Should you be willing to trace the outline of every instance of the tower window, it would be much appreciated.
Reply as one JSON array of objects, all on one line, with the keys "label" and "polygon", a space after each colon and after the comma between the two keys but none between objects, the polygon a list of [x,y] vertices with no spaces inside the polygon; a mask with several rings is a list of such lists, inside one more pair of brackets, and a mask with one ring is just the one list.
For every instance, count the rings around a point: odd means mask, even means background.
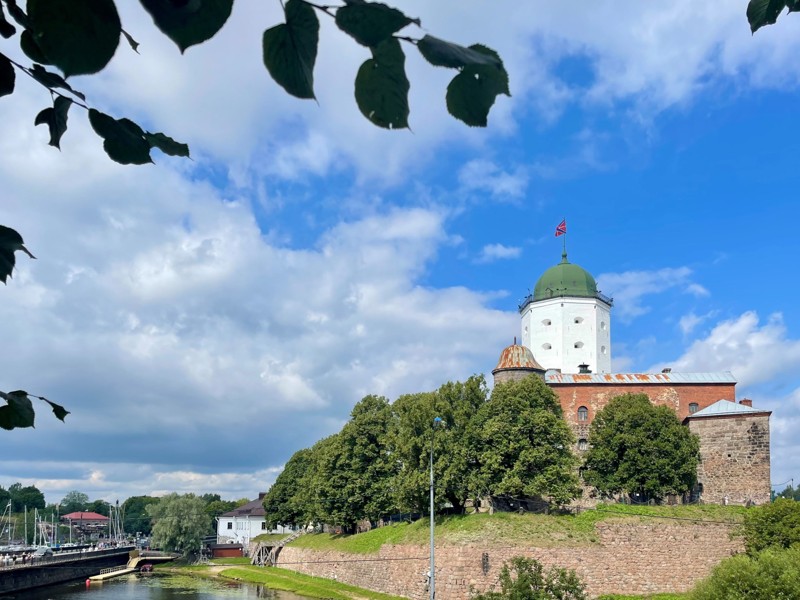
[{"label": "tower window", "polygon": [[543,349],[546,350],[550,350],[552,347],[553,346],[549,343],[544,343],[542,346]]},{"label": "tower window", "polygon": [[588,408],[584,406],[580,406],[577,412],[578,417],[578,421],[582,421],[584,422],[588,420]]},{"label": "tower window", "polygon": [[575,317],[574,319],[574,323],[577,324],[578,324],[582,323],[584,319],[581,317]]},{"label": "tower window", "polygon": [[603,332],[606,328],[606,323],[603,321],[602,320],[600,324],[600,328]]},{"label": "tower window", "polygon": [[578,349],[583,347],[584,345],[584,343],[579,341],[580,342],[575,342],[574,347],[574,348]]},{"label": "tower window", "polygon": [[601,349],[601,353],[605,355],[607,351],[606,347],[604,346],[602,346]]},{"label": "tower window", "polygon": [[697,412],[699,408],[699,407],[698,403],[690,403],[689,406],[689,414],[693,414]]},{"label": "tower window", "polygon": [[546,326],[550,326],[552,323],[550,319],[544,319],[542,322],[543,325]]},{"label": "tower window", "polygon": [[578,450],[581,451],[586,451],[588,447],[588,443],[586,439],[580,439],[578,442]]}]

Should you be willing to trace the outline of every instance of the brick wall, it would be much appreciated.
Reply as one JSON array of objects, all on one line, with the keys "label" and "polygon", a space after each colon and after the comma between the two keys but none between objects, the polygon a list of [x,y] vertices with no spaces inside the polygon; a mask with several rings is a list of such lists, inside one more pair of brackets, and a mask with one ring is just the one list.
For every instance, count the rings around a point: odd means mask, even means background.
[{"label": "brick wall", "polygon": [[[645,393],[655,405],[665,405],[673,409],[680,420],[689,416],[689,403],[697,403],[699,411],[721,399],[735,401],[735,383],[718,384],[704,383],[680,384],[582,384],[549,384],[559,398],[565,418],[577,433],[585,428],[588,433],[588,426],[599,411],[614,397],[628,393]],[[578,409],[582,406],[588,407],[588,421],[578,422]]]},{"label": "brick wall", "polygon": [[698,467],[698,483],[703,485],[702,498],[705,502],[721,504],[745,504],[749,502],[761,504],[770,502],[770,445],[769,412],[751,415],[720,415],[712,417],[697,417],[689,419],[689,429],[700,437],[700,447],[701,461]]},{"label": "brick wall", "polygon": [[[497,584],[500,570],[504,562],[521,555],[535,558],[547,566],[555,565],[575,569],[584,581],[591,597],[607,594],[644,594],[688,591],[698,581],[706,576],[719,561],[743,549],[740,538],[730,539],[731,527],[727,525],[670,521],[656,524],[613,519],[597,525],[598,544],[569,547],[499,547],[476,544],[457,546],[436,546],[436,600],[468,600],[471,589],[484,592]],[[425,579],[429,563],[428,546],[387,546],[376,555],[360,555],[285,547],[279,556],[278,566],[363,587],[385,593],[421,600],[428,597]]]}]

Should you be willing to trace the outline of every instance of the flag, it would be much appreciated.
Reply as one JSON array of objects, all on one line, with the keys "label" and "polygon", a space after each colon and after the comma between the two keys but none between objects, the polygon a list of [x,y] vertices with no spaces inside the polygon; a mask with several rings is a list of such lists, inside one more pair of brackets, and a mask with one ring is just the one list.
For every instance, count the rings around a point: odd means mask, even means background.
[{"label": "flag", "polygon": [[564,219],[556,228],[555,233],[555,237],[561,236],[566,234],[567,230],[566,224],[566,220]]}]

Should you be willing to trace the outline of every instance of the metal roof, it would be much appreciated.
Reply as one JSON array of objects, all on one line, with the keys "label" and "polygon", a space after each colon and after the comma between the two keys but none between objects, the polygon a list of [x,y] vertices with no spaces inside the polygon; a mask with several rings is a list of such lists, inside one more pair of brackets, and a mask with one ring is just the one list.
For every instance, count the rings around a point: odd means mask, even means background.
[{"label": "metal roof", "polygon": [[266,515],[263,505],[263,498],[259,498],[259,499],[251,501],[228,512],[222,514],[221,517],[248,517],[252,516],[257,517],[262,517]]},{"label": "metal roof", "polygon": [[550,384],[588,384],[592,385],[605,384],[609,385],[632,384],[696,384],[700,383],[713,384],[735,384],[736,380],[730,371],[705,373],[679,373],[675,372],[661,373],[586,373],[568,374],[550,370],[545,373],[545,383]]},{"label": "metal roof", "polygon": [[746,405],[740,404],[726,399],[722,399],[695,413],[689,415],[688,418],[707,417],[727,415],[762,414],[771,413],[771,411],[758,410]]},{"label": "metal roof", "polygon": [[524,369],[544,371],[544,368],[537,362],[529,348],[516,344],[506,347],[501,354],[497,365],[492,373],[504,370],[515,369]]}]

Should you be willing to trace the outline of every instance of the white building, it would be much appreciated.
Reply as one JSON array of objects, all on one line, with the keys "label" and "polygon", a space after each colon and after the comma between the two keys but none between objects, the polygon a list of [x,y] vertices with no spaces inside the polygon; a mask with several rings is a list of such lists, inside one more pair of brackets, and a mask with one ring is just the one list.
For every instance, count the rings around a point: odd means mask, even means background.
[{"label": "white building", "polygon": [[579,373],[581,365],[595,373],[606,373],[611,371],[611,308],[613,300],[598,292],[595,278],[579,266],[568,262],[564,251],[561,263],[550,268],[539,278],[531,295],[526,298],[520,306],[522,333],[522,345],[530,349],[538,362],[545,369],[557,369],[564,373]]},{"label": "white building", "polygon": [[242,544],[245,549],[252,539],[259,535],[266,533],[291,533],[290,529],[280,525],[274,529],[267,529],[265,516],[266,514],[262,504],[265,493],[260,493],[258,499],[249,502],[231,511],[224,513],[217,518],[217,543],[221,544],[232,543]]}]

